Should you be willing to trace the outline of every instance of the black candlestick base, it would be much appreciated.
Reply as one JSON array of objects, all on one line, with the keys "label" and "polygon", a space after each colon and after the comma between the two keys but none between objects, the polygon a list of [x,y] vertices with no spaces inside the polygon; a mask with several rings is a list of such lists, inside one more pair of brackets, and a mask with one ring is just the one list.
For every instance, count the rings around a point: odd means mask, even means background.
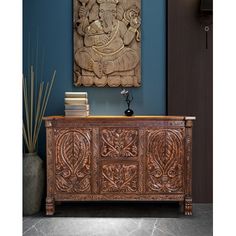
[{"label": "black candlestick base", "polygon": [[132,111],[129,107],[126,111],[125,109],[125,112],[124,112],[126,116],[132,116],[134,114],[133,109]]}]

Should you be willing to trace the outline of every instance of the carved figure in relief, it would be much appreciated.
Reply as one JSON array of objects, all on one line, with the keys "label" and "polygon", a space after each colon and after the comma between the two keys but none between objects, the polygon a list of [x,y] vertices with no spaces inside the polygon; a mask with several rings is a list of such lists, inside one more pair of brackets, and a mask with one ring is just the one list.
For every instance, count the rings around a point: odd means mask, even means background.
[{"label": "carved figure in relief", "polygon": [[122,4],[119,3],[123,0],[80,0],[82,6],[79,7],[79,19],[77,22],[77,32],[83,39],[82,47],[78,48],[75,52],[75,62],[81,70],[81,75],[92,75],[88,73],[93,73],[99,79],[113,75],[119,75],[121,71],[123,76],[128,76],[131,72],[135,70],[140,60],[139,52],[130,46],[135,39],[138,43],[140,40],[139,28],[141,23],[140,14],[140,9],[134,5],[125,10]]}]

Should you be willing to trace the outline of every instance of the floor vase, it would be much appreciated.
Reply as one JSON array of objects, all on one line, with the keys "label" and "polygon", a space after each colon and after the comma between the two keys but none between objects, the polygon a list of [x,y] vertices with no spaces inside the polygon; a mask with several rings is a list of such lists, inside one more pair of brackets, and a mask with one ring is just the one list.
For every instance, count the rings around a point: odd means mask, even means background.
[{"label": "floor vase", "polygon": [[41,158],[36,154],[38,153],[25,153],[23,159],[23,211],[24,215],[31,215],[36,214],[40,210],[43,192],[44,184],[44,171],[43,162]]}]

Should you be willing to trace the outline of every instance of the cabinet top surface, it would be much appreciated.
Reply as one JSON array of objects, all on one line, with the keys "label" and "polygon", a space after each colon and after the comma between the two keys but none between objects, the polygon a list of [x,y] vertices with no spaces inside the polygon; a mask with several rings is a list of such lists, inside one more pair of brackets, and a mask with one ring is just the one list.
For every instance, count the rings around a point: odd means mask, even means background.
[{"label": "cabinet top surface", "polygon": [[78,119],[88,120],[99,119],[97,120],[104,119],[110,119],[115,120],[113,119],[122,120],[120,119],[127,120],[144,120],[149,119],[162,120],[194,120],[197,118],[193,116],[133,116],[129,117],[125,116],[92,116],[82,117],[78,117],[52,116],[46,116],[48,117],[44,117],[43,120],[80,120]]}]

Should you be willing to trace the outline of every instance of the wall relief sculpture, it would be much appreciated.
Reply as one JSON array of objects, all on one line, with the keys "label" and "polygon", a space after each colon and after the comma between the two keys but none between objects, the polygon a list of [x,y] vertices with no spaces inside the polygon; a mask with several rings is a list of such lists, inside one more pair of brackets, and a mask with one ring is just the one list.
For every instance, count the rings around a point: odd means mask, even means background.
[{"label": "wall relief sculpture", "polygon": [[115,87],[121,86],[126,87],[139,87],[141,83],[140,51],[141,31],[140,27],[141,23],[141,0],[74,0],[74,84],[77,86],[93,86],[102,87],[106,86]]}]

